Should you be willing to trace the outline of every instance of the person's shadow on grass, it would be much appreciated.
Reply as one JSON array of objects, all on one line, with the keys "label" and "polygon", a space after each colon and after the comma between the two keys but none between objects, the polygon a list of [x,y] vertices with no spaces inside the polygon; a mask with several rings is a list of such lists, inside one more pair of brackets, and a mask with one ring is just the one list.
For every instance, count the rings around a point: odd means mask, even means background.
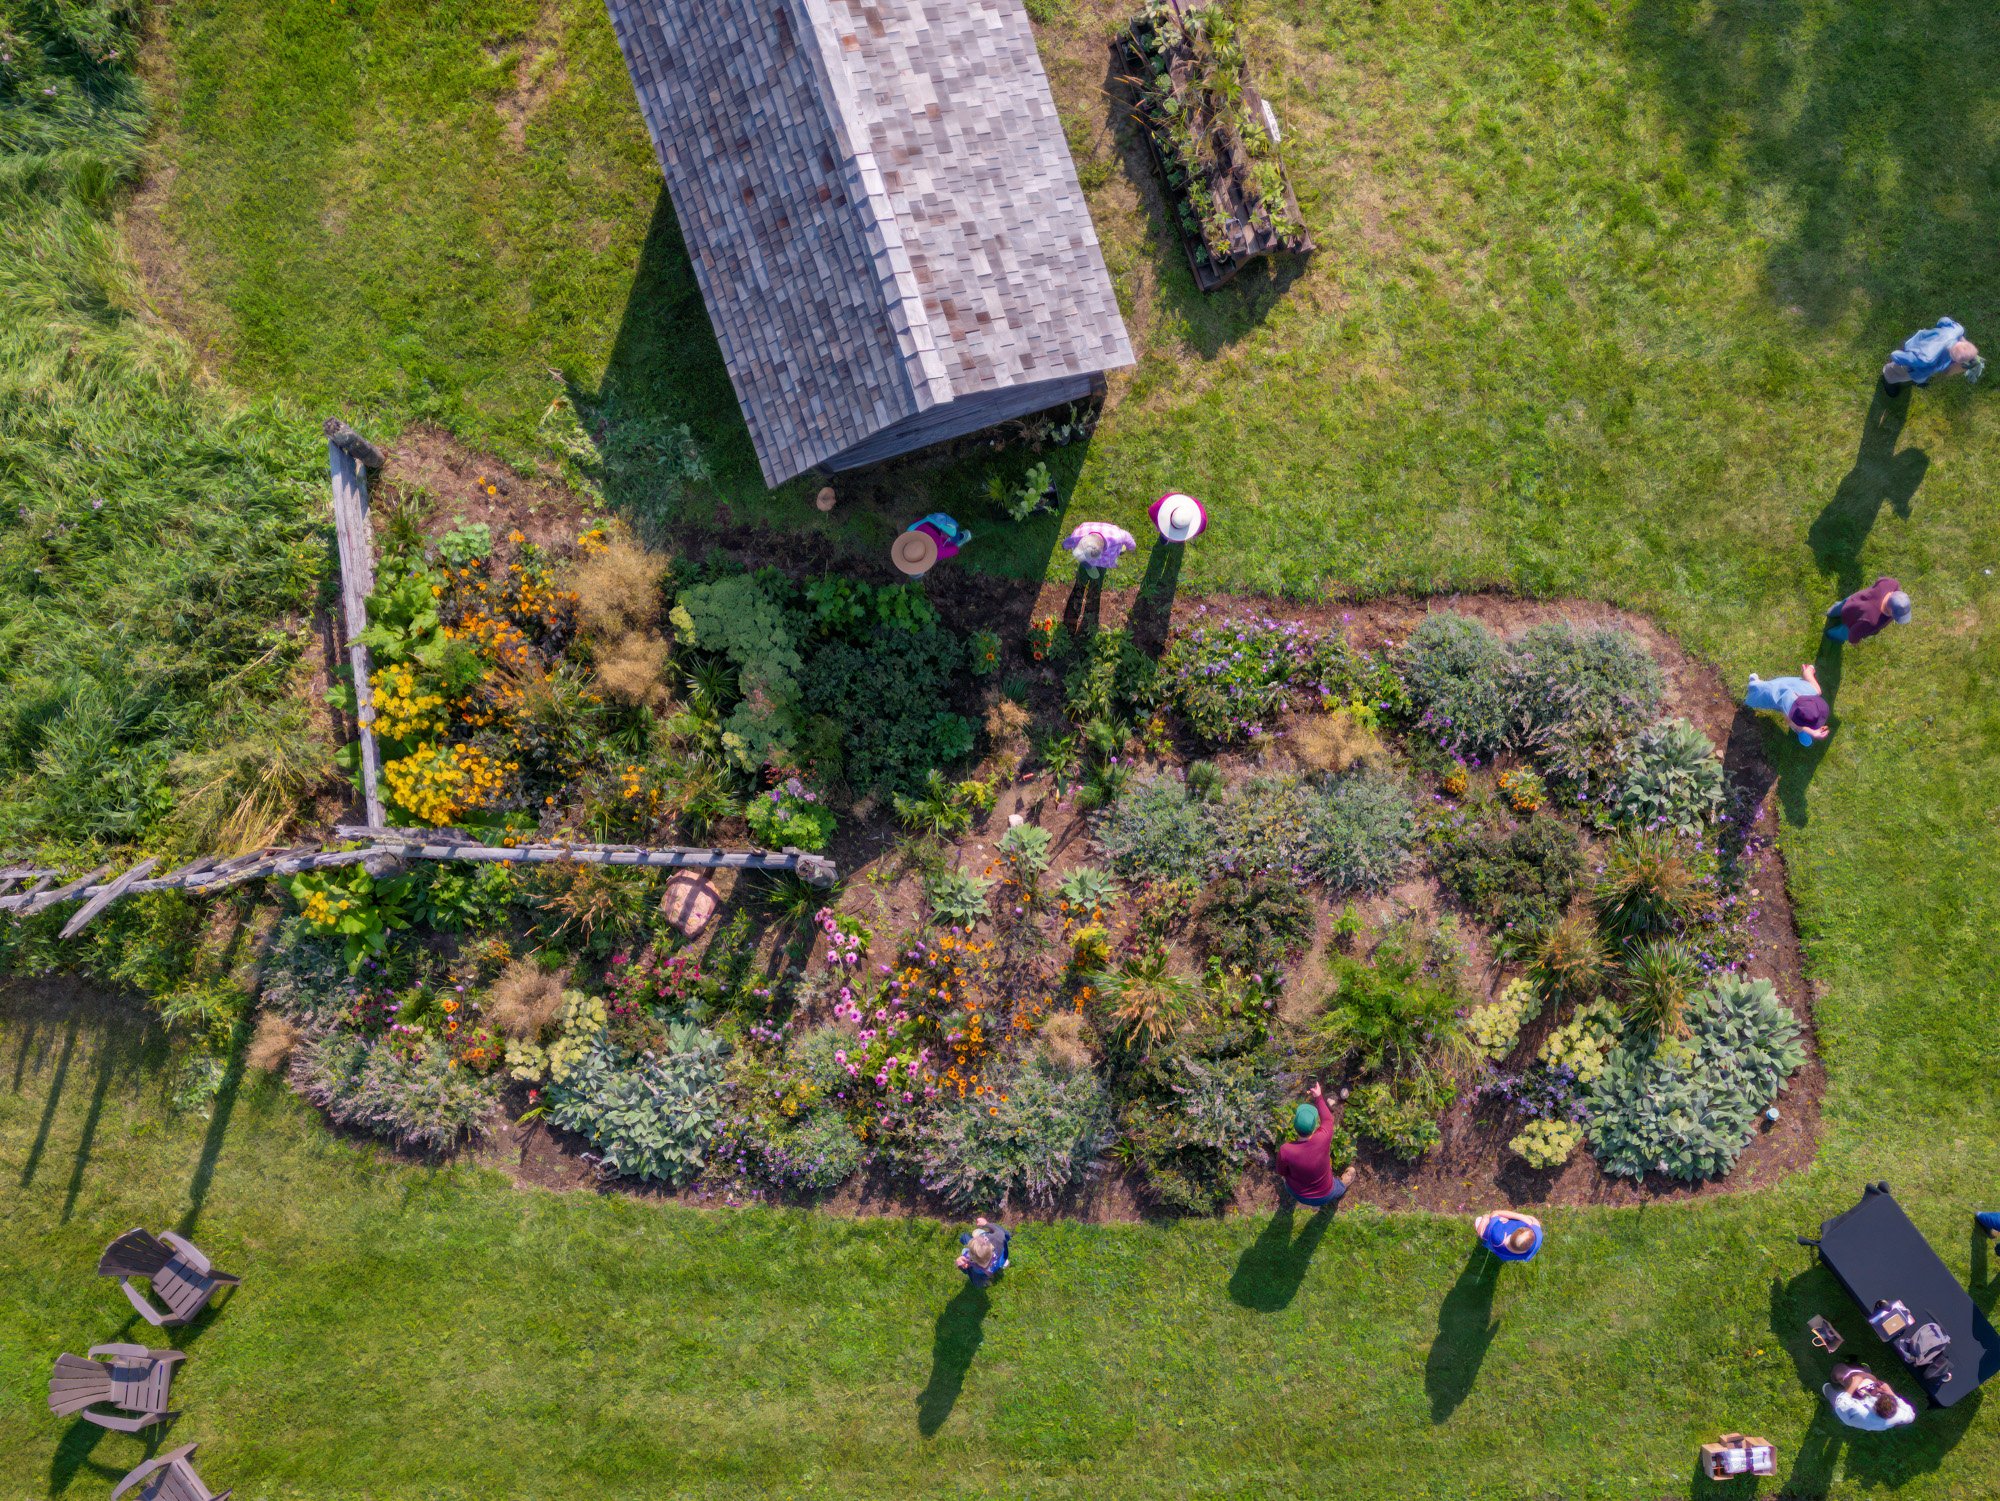
[{"label": "person's shadow on grass", "polygon": [[1895,450],[1912,398],[1907,395],[1890,400],[1878,384],[1866,418],[1855,462],[1831,500],[1810,526],[1807,539],[1821,573],[1832,575],[1841,598],[1865,584],[1860,560],[1864,545],[1885,503],[1903,520],[1910,516],[1914,495],[1927,473],[1929,459],[1922,449]]},{"label": "person's shadow on grass", "polygon": [[1135,643],[1145,655],[1156,658],[1163,652],[1186,550],[1186,545],[1156,541],[1148,552],[1146,569],[1128,614],[1128,625]]},{"label": "person's shadow on grass", "polygon": [[1253,1243],[1244,1251],[1232,1273],[1228,1295],[1240,1306],[1262,1312],[1277,1312],[1290,1305],[1303,1281],[1312,1258],[1335,1214],[1331,1205],[1311,1214],[1302,1232],[1294,1238],[1295,1204],[1288,1196]]},{"label": "person's shadow on grass", "polygon": [[970,1366],[983,1339],[983,1321],[990,1307],[988,1289],[968,1282],[941,1311],[935,1327],[932,1363],[928,1384],[918,1398],[918,1428],[923,1437],[933,1436],[942,1426],[954,1408]]},{"label": "person's shadow on grass", "polygon": [[1476,1246],[1439,1308],[1438,1328],[1426,1358],[1424,1379],[1434,1425],[1446,1422],[1471,1391],[1500,1322],[1490,1316],[1502,1262],[1483,1246]]}]

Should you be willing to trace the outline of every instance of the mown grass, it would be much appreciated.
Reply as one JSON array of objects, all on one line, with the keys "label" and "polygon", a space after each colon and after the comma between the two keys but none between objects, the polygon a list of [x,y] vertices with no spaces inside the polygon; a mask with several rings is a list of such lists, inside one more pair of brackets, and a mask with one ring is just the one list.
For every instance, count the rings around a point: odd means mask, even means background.
[{"label": "mown grass", "polygon": [[[1847,1437],[1822,1410],[1804,1315],[1853,1313],[1789,1240],[1883,1175],[1989,1307],[1995,1290],[1965,1218],[2000,1181],[2000,995],[1986,954],[2000,913],[1991,391],[1920,393],[1900,429],[1869,404],[1874,369],[1896,337],[1948,311],[1991,339],[2000,148],[1990,84],[1999,43],[1978,6],[1573,0],[1565,7],[1304,0],[1259,12],[1256,45],[1321,253],[1305,271],[1198,302],[1107,122],[1103,8],[1071,8],[1043,36],[1076,141],[1110,173],[1092,199],[1145,359],[1087,450],[1062,456],[1072,507],[1132,523],[1170,481],[1201,493],[1217,518],[1180,575],[1184,589],[1450,588],[1490,582],[1609,598],[1652,612],[1733,677],[1814,654],[1818,611],[1843,587],[1892,571],[1917,599],[1917,625],[1819,663],[1836,690],[1836,735],[1819,751],[1771,744],[1829,1079],[1820,1162],[1785,1186],[1687,1208],[1550,1213],[1551,1249],[1486,1293],[1466,1280],[1463,1226],[1346,1210],[1306,1257],[1280,1254],[1264,1223],[1035,1230],[981,1322],[958,1300],[941,1229],[509,1193],[487,1177],[370,1164],[261,1083],[224,1102],[212,1127],[166,1118],[144,1061],[97,1074],[86,1028],[57,1093],[63,1034],[12,1012],[1,1057],[19,1081],[0,1100],[8,1221],[0,1278],[27,1315],[0,1329],[0,1457],[17,1493],[38,1496],[75,1441],[34,1407],[49,1358],[118,1330],[120,1308],[84,1277],[97,1242],[134,1221],[184,1218],[255,1280],[195,1341],[183,1394],[213,1478],[258,1494],[416,1496],[658,1490],[703,1494],[1268,1494],[1334,1486],[1360,1496],[1694,1495],[1693,1445],[1727,1428],[1776,1439],[1788,1494],[1986,1495],[2000,1443],[1974,1401],[1886,1438]],[[187,296],[231,374],[313,401],[357,401],[382,425],[428,412],[518,457],[533,455],[547,362],[579,390],[694,429],[738,511],[791,519],[796,495],[762,496],[669,220],[646,185],[637,115],[596,11],[211,3],[167,16],[169,218],[188,240]],[[529,33],[551,38],[560,74],[515,150],[475,59]],[[988,528],[968,563],[1041,571],[1052,536]],[[907,476],[909,508],[962,498],[1000,457]],[[382,306],[368,337],[330,337]],[[866,538],[888,512],[836,521]]]}]

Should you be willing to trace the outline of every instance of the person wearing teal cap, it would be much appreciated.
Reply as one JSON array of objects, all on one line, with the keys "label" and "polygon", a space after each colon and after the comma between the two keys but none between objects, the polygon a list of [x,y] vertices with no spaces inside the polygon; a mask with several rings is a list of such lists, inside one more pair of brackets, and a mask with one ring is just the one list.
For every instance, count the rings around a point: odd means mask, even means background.
[{"label": "person wearing teal cap", "polygon": [[1277,1166],[1285,1191],[1301,1206],[1317,1209],[1335,1205],[1346,1193],[1346,1184],[1332,1172],[1331,1151],[1334,1118],[1321,1085],[1316,1082],[1311,1088],[1307,1102],[1299,1105],[1294,1113],[1294,1129],[1298,1139],[1277,1148]]}]

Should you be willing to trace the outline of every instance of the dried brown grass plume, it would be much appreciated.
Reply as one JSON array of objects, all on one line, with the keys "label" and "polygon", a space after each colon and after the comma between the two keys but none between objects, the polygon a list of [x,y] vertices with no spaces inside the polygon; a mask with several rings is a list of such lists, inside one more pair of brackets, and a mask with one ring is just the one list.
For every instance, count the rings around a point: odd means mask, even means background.
[{"label": "dried brown grass plume", "polygon": [[534,1043],[552,1025],[561,1009],[566,972],[547,972],[532,960],[524,959],[511,962],[495,981],[481,1005],[486,1020],[509,1039]]}]

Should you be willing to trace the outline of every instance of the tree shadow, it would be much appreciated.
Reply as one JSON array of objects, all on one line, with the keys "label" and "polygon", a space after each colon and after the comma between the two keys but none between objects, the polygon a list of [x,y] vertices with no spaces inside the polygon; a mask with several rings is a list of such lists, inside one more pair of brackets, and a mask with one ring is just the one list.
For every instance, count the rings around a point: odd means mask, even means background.
[{"label": "tree shadow", "polygon": [[1837,488],[1834,496],[1810,525],[1807,540],[1821,574],[1832,575],[1839,599],[1868,584],[1860,560],[1867,540],[1884,504],[1888,505],[1901,520],[1910,517],[1914,495],[1927,473],[1929,458],[1919,447],[1895,451],[1913,396],[1887,397],[1878,381],[1853,466]]},{"label": "tree shadow", "polygon": [[1302,1232],[1293,1237],[1297,1205],[1287,1196],[1255,1240],[1240,1256],[1229,1282],[1229,1296],[1237,1305],[1260,1312],[1278,1312],[1289,1306],[1301,1286],[1312,1259],[1334,1217],[1335,1205],[1326,1206],[1309,1214]]},{"label": "tree shadow", "polygon": [[1636,0],[1621,37],[1637,73],[1662,94],[1672,124],[1697,166],[1750,194],[1775,185],[1785,201],[1785,229],[1772,238],[1765,264],[1770,297],[1826,328],[1857,312],[1884,353],[1912,329],[1948,312],[1973,326],[1992,321],[2000,152],[1986,134],[1953,130],[1951,122],[1985,116],[2000,70],[2000,34],[1981,0],[1936,0],[1917,12],[1869,6],[1820,7],[1797,0]]},{"label": "tree shadow", "polygon": [[114,1079],[136,1062],[135,1050],[129,1044],[135,1040],[126,1029],[108,1028],[99,1033],[93,1088],[73,1157],[72,1168],[58,1222],[67,1224],[71,1218],[86,1175],[105,1102]]},{"label": "tree shadow", "polygon": [[190,1181],[188,1205],[175,1228],[178,1234],[192,1237],[212,1184],[234,1109],[242,1087],[246,1069],[245,1059],[253,1024],[247,1012],[233,1026],[223,1073],[213,1104],[200,1155]]},{"label": "tree shadow", "polygon": [[967,1373],[983,1339],[983,1322],[991,1305],[988,1289],[967,1282],[942,1310],[935,1325],[931,1373],[926,1387],[917,1399],[919,1432],[927,1438],[935,1434],[949,1417],[956,1404]]},{"label": "tree shadow", "polygon": [[1471,1392],[1500,1322],[1490,1316],[1502,1261],[1483,1246],[1476,1246],[1440,1306],[1437,1332],[1426,1357],[1424,1383],[1430,1401],[1432,1424],[1445,1423]]},{"label": "tree shadow", "polygon": [[17,1186],[24,1189],[31,1184],[46,1149],[82,1024],[81,1016],[72,1014],[65,1027],[62,1046],[54,1069],[37,1132],[24,1163]]}]

